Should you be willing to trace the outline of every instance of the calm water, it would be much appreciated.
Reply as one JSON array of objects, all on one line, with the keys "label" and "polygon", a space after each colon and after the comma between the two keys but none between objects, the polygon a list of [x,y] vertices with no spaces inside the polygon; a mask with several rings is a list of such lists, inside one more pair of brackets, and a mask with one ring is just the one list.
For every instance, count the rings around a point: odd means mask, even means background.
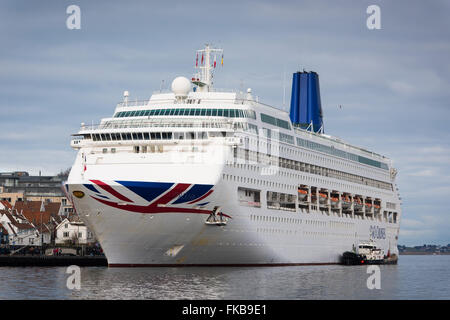
[{"label": "calm water", "polygon": [[81,268],[81,290],[69,290],[66,286],[67,276],[65,267],[0,267],[0,299],[450,299],[450,255],[446,256],[401,256],[398,265],[381,266],[381,289],[368,290],[366,283],[369,276],[366,266],[314,266],[302,267],[226,268],[122,268],[88,267]]}]

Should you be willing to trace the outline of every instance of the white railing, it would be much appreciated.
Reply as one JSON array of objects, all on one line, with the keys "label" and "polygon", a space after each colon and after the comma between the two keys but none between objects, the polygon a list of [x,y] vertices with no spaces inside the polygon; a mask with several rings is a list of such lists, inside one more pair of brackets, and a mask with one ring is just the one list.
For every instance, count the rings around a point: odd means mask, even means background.
[{"label": "white railing", "polygon": [[138,128],[208,128],[229,129],[233,129],[233,124],[227,121],[213,120],[209,121],[204,119],[200,121],[191,121],[187,122],[186,119],[180,119],[180,121],[163,119],[147,119],[143,120],[139,120],[115,121],[106,122],[102,124],[88,125],[81,125],[81,131],[99,130],[108,129]]}]

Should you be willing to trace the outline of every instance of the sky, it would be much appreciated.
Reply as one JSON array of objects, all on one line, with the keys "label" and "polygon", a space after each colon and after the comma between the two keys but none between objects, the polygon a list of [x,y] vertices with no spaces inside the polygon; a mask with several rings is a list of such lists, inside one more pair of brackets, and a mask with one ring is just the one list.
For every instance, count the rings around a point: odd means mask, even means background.
[{"label": "sky", "polygon": [[[178,76],[192,77],[196,51],[208,43],[224,49],[224,66],[217,69],[214,82],[217,88],[242,89],[250,88],[260,101],[285,110],[289,110],[292,73],[300,70],[315,71],[319,74],[322,106],[326,133],[391,158],[398,171],[397,182],[401,197],[403,214],[399,242],[406,245],[420,245],[425,243],[450,244],[450,209],[447,202],[450,198],[450,127],[450,1],[420,1],[345,0],[339,1],[92,1],[39,1],[7,0],[0,3],[0,172],[23,170],[35,174],[52,175],[71,167],[76,153],[70,147],[70,135],[77,132],[81,123],[98,123],[101,118],[111,116],[124,91],[130,91],[130,99],[146,99],[162,87],[168,89],[172,80]],[[71,5],[79,5],[81,13],[80,29],[68,29],[66,8]],[[369,5],[379,5],[381,28],[370,30],[367,25]]]}]

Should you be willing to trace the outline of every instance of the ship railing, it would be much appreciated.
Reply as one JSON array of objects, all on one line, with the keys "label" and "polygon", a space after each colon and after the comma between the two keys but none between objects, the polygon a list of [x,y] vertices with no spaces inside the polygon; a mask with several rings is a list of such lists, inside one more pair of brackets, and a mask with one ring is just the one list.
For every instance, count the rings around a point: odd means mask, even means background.
[{"label": "ship railing", "polygon": [[176,121],[169,121],[161,119],[159,120],[140,120],[136,121],[116,122],[106,122],[101,124],[89,125],[81,125],[81,131],[92,130],[116,129],[133,128],[199,128],[224,129],[233,129],[233,124],[227,121],[217,121],[219,120],[209,121],[205,120],[199,121],[194,121],[186,122],[186,120]]},{"label": "ship railing", "polygon": [[316,133],[311,131],[296,127],[294,127],[294,131],[297,133],[304,135],[308,135],[308,133],[311,137],[313,135],[318,137],[322,139],[328,140],[339,144],[346,148],[355,150],[362,152],[362,153],[385,161],[389,159],[386,157],[371,151],[352,145],[349,144],[336,138],[330,138],[322,134]]},{"label": "ship railing", "polygon": [[[164,99],[160,100],[131,100],[118,102],[116,105],[117,108],[123,108],[146,107],[160,107],[165,104],[176,105],[182,104],[189,105],[197,105],[197,103],[187,103],[184,101],[179,101],[168,99]],[[245,104],[252,105],[259,104],[276,109],[276,110],[280,111],[281,110],[270,105],[259,102],[258,96],[253,99],[247,99],[244,93],[237,93],[236,97],[231,99],[222,97],[206,97],[196,98],[201,100],[204,107],[204,104],[222,102],[220,103],[239,104]],[[225,90],[219,92],[228,92]],[[235,91],[228,91],[233,92]]]}]

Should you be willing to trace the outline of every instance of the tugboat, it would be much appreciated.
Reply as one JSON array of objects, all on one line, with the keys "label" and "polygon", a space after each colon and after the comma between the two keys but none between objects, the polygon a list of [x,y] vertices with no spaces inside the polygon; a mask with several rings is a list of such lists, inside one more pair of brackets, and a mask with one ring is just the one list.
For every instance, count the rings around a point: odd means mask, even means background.
[{"label": "tugboat", "polygon": [[343,265],[353,265],[376,264],[384,264],[385,260],[384,251],[376,246],[375,242],[369,241],[370,242],[365,242],[358,244],[357,248],[352,251],[347,251],[343,253],[341,261]]}]

